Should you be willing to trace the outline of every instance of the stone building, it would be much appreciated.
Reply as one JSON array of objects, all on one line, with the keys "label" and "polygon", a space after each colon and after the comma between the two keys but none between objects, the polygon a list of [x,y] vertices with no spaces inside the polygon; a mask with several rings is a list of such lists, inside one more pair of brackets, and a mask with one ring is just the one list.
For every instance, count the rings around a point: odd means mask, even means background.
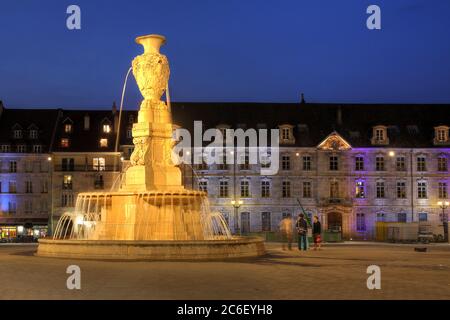
[{"label": "stone building", "polygon": [[[290,214],[295,217],[301,210],[300,204],[309,215],[319,215],[325,229],[340,230],[346,239],[374,239],[376,221],[418,222],[425,221],[442,226],[448,215],[448,210],[442,210],[437,202],[448,201],[450,143],[449,134],[450,109],[448,105],[370,105],[312,104],[303,102],[295,104],[253,103],[172,103],[173,120],[176,125],[194,132],[193,121],[202,121],[203,129],[280,129],[279,170],[275,175],[260,175],[261,164],[220,164],[181,166],[185,187],[206,190],[213,210],[222,212],[234,232],[265,232],[276,231],[279,222],[284,215]],[[119,125],[118,112],[114,105],[112,110],[31,110],[5,109],[2,104],[0,111],[0,209],[0,227],[5,237],[11,234],[15,236],[19,227],[24,233],[45,232],[47,220],[51,228],[63,212],[73,210],[77,194],[82,191],[108,191],[120,184],[122,172],[133,149],[131,130],[137,116],[136,111],[124,111],[120,123],[120,140],[116,149],[116,135]]]},{"label": "stone building", "polygon": [[11,238],[32,236],[36,237],[45,235],[47,231],[48,218],[51,211],[52,194],[51,189],[51,170],[50,155],[53,127],[59,113],[55,110],[23,110],[5,109],[0,101],[0,238]]},{"label": "stone building", "polygon": [[449,180],[448,161],[450,155],[449,124],[450,109],[443,105],[363,105],[303,104],[266,104],[186,103],[173,106],[174,122],[193,131],[192,124],[194,120],[203,120],[203,128],[280,128],[280,171],[274,176],[260,176],[260,165],[194,165],[192,170],[187,165],[184,169],[187,184],[207,191],[214,209],[223,213],[232,227],[238,227],[243,232],[275,231],[283,216],[289,214],[295,217],[301,210],[300,203],[309,215],[318,215],[325,229],[341,230],[343,237],[347,239],[375,239],[375,222],[380,221],[416,222],[425,221],[442,226],[442,222],[447,220],[448,213],[443,214],[437,201],[447,201]]}]

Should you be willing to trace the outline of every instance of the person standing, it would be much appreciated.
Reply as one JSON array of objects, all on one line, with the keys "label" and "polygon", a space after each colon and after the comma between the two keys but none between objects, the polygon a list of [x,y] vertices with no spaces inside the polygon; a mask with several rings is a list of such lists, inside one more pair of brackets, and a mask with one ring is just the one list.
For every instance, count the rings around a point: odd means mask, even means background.
[{"label": "person standing", "polygon": [[288,250],[292,250],[293,229],[293,225],[292,218],[290,214],[289,214],[281,220],[279,227],[282,237],[282,250],[286,250],[286,244],[287,242]]},{"label": "person standing", "polygon": [[318,218],[319,217],[315,215],[313,219],[314,220],[313,225],[313,231],[312,229],[314,244],[314,250],[320,249],[321,247],[321,224]]},{"label": "person standing", "polygon": [[308,226],[303,213],[300,213],[298,219],[296,223],[296,226],[298,234],[298,249],[306,251],[307,249],[307,238]]}]

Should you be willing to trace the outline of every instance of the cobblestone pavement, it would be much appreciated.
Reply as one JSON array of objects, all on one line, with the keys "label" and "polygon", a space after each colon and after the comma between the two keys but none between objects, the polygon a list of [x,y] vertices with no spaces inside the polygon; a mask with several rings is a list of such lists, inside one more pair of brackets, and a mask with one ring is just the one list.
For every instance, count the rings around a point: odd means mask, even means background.
[{"label": "cobblestone pavement", "polygon": [[[268,254],[262,258],[220,262],[114,262],[71,260],[34,257],[36,247],[31,245],[21,246],[0,245],[0,282],[2,286],[0,293],[0,299],[450,299],[450,246],[428,246],[428,252],[415,252],[412,246],[393,245],[387,246],[383,245],[329,246],[320,251],[310,251],[301,253],[296,250],[290,251],[282,251],[279,244],[267,244]],[[82,286],[81,290],[67,290],[66,285],[66,267],[72,264],[79,265],[81,269]],[[368,290],[366,286],[366,267],[373,264],[381,267],[381,290]]]}]

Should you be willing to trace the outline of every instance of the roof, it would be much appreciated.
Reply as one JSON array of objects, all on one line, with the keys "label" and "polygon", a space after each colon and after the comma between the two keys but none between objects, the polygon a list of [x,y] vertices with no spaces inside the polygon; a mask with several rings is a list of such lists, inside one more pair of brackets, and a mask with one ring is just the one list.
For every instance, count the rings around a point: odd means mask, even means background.
[{"label": "roof", "polygon": [[[296,147],[315,147],[331,133],[335,131],[353,147],[371,147],[372,130],[374,126],[383,125],[388,127],[389,147],[398,148],[414,148],[440,147],[433,144],[434,128],[441,125],[450,126],[450,105],[425,104],[327,104],[305,103],[213,103],[172,102],[172,114],[174,123],[193,132],[194,121],[203,121],[203,130],[227,124],[231,128],[277,128],[284,123],[293,126]],[[0,143],[33,143],[25,133],[23,142],[12,138],[12,127],[18,123],[25,131],[33,124],[39,128],[39,141],[44,147],[46,153],[52,141],[53,130],[55,133],[52,151],[61,152],[113,152],[115,148],[115,126],[118,121],[118,112],[114,110],[74,110],[52,109],[4,109],[0,117]],[[127,131],[132,128],[132,123],[137,120],[137,111],[125,110],[122,115],[119,145],[132,145],[132,139],[127,136]],[[63,125],[67,122],[73,124],[73,132],[69,134],[65,133]],[[105,123],[111,125],[111,134],[104,133],[101,126]],[[61,138],[70,138],[69,148],[61,147]],[[108,138],[108,145],[105,149],[99,146],[101,138]],[[84,127],[84,118],[88,114],[90,123],[88,131]]]},{"label": "roof", "polygon": [[[4,108],[0,118],[0,144],[10,144],[13,148],[17,145],[42,145],[43,152],[48,152],[51,144],[54,125],[56,123],[58,111],[55,109],[37,109],[33,110],[13,109],[8,109]],[[24,131],[22,133],[23,139],[13,139],[13,128],[17,128]],[[30,139],[29,132],[30,128],[38,131],[38,139]]]},{"label": "roof", "polygon": [[262,123],[269,129],[284,124],[290,124],[294,126],[295,146],[304,147],[315,147],[333,131],[337,132],[354,147],[374,147],[371,144],[372,130],[374,126],[381,125],[388,127],[389,147],[407,148],[416,147],[416,148],[433,147],[434,127],[441,125],[450,126],[450,105],[437,104],[328,104],[303,103],[172,103],[173,123],[192,131],[194,120],[203,120],[203,130],[214,128],[221,124],[226,124],[233,128],[243,124],[247,128],[258,128]]}]

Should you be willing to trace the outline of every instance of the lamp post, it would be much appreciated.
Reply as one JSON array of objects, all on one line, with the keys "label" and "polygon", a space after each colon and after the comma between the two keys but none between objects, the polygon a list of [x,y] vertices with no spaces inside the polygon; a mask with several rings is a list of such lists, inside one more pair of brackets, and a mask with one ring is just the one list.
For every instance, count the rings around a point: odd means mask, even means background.
[{"label": "lamp post", "polygon": [[236,234],[241,235],[241,232],[239,220],[239,213],[238,211],[243,202],[242,200],[231,200],[231,204],[233,205],[234,209],[234,217],[235,215],[234,224],[234,228]]},{"label": "lamp post", "polygon": [[447,201],[439,201],[438,204],[439,206],[442,210],[442,217],[444,232],[444,239],[445,241],[449,241],[448,232],[448,218],[445,212],[445,208],[446,210],[449,206],[449,202]]}]

